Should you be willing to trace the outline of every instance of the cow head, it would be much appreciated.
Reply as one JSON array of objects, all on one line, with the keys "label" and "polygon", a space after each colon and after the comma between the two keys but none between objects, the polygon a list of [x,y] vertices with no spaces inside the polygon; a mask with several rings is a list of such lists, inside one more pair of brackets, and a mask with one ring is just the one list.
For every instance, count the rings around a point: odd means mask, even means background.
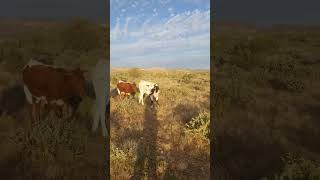
[{"label": "cow head", "polygon": [[151,90],[151,94],[155,99],[158,104],[159,92],[160,94],[160,89],[158,84],[154,84],[154,86]]}]

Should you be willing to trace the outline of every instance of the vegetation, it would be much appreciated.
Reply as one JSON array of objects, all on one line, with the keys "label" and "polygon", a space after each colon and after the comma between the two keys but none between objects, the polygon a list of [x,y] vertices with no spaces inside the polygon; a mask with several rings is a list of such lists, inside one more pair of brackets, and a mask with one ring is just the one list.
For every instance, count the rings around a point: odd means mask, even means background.
[{"label": "vegetation", "polygon": [[26,33],[12,34],[12,36],[5,35],[6,39],[0,40],[0,62],[3,63],[8,71],[16,73],[20,71],[23,66],[31,59],[39,60],[45,63],[69,66],[83,66],[86,68],[91,67],[94,65],[98,58],[106,57],[105,51],[106,47],[107,37],[106,29],[101,26],[94,24],[82,19],[75,19],[65,23],[49,23],[34,29],[31,31],[26,31]]},{"label": "vegetation", "polygon": [[[213,76],[212,104],[213,120],[212,134],[214,170],[213,174],[216,179],[258,179],[265,178],[272,179],[276,177],[284,179],[319,179],[318,172],[318,163],[320,156],[319,144],[314,138],[320,135],[319,127],[320,97],[319,91],[320,83],[320,75],[319,47],[320,37],[319,28],[310,27],[299,27],[291,26],[278,28],[278,27],[267,28],[243,27],[233,28],[227,25],[218,25],[216,34],[211,40],[215,43],[211,50],[214,57],[212,70]],[[299,160],[289,161],[281,161],[289,153]],[[224,29],[220,32],[219,28]]]},{"label": "vegetation", "polygon": [[1,115],[0,120],[1,137],[0,150],[0,174],[3,179],[19,179],[29,177],[30,179],[41,178],[50,178],[54,179],[63,177],[67,179],[77,179],[86,177],[90,179],[103,179],[105,176],[105,164],[106,142],[100,133],[91,133],[93,99],[87,98],[83,99],[78,110],[76,119],[59,119],[53,116],[46,117],[37,122],[31,121],[21,82],[21,71],[24,65],[31,59],[37,60],[49,64],[53,64],[72,69],[79,66],[83,69],[91,71],[96,62],[100,58],[106,58],[105,50],[107,47],[107,34],[106,27],[86,21],[82,19],[75,19],[68,22],[24,22],[0,23],[1,28],[0,33],[0,110]]},{"label": "vegetation", "polygon": [[208,137],[210,117],[209,108],[210,80],[208,71],[191,71],[155,69],[149,70],[135,69],[112,69],[111,76],[111,88],[115,88],[117,80],[124,79],[128,81],[134,81],[138,83],[141,80],[146,80],[158,83],[160,87],[159,104],[154,115],[150,115],[149,109],[138,103],[138,92],[134,98],[128,98],[120,101],[118,98],[111,99],[111,163],[111,179],[118,179],[138,178],[159,179],[209,179],[209,161],[210,163],[209,135]]}]

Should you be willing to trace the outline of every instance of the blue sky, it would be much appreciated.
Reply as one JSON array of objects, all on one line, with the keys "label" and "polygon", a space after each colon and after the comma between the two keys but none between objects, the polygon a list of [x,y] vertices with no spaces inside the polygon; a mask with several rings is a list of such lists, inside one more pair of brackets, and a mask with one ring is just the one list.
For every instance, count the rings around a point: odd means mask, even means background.
[{"label": "blue sky", "polygon": [[210,63],[210,0],[110,0],[110,7],[111,43],[110,47],[111,55],[111,67],[137,67],[146,68],[150,67],[177,68],[209,69]]}]

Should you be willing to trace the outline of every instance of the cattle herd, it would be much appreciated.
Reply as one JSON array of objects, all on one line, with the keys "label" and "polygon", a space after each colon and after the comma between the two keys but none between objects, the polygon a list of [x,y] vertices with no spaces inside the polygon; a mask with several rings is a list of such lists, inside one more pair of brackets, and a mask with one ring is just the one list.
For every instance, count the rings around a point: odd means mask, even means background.
[{"label": "cattle herd", "polygon": [[131,83],[120,80],[121,81],[118,81],[116,89],[118,94],[120,97],[120,99],[122,99],[127,96],[132,96],[134,99],[136,92],[140,91],[139,100],[139,104],[140,102],[143,106],[144,104],[144,99],[145,95],[150,98],[151,102],[151,107],[154,107],[154,103],[155,101],[158,105],[158,99],[160,90],[159,89],[159,85],[155,83],[147,81],[142,80],[139,82],[139,86],[137,87],[135,82]]},{"label": "cattle herd", "polygon": [[[33,120],[38,120],[45,116],[53,113],[57,117],[74,117],[80,103],[88,93],[86,88],[87,82],[85,75],[86,71],[81,70],[80,68],[72,69],[67,69],[60,67],[45,64],[35,60],[31,60],[23,67],[22,74],[23,87],[26,99],[30,107],[30,115]],[[105,137],[108,134],[105,121],[106,121],[105,113],[109,104],[109,81],[107,61],[103,60],[99,60],[94,68],[92,76],[92,83],[94,87],[96,105],[94,108],[95,111],[92,129],[94,131],[96,130],[100,121],[102,128],[102,132]],[[151,101],[151,107],[154,107],[154,101],[158,104],[159,92],[159,85],[152,82],[141,80],[138,86],[133,82],[118,81],[116,91],[120,98],[123,99],[127,96],[135,97],[135,93],[139,92],[139,103],[144,104],[144,98],[146,94]]]}]

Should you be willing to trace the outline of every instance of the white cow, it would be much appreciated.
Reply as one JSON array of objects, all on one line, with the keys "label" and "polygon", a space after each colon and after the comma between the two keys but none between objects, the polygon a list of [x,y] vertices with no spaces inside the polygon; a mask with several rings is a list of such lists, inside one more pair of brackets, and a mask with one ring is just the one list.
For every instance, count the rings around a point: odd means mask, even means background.
[{"label": "white cow", "polygon": [[139,98],[139,104],[140,102],[143,106],[144,104],[144,96],[145,94],[149,95],[153,95],[151,97],[151,99],[153,103],[153,99],[154,97],[156,101],[158,101],[159,93],[159,88],[158,84],[152,82],[141,80],[139,84],[139,89],[140,93]]},{"label": "white cow", "polygon": [[106,118],[105,116],[107,105],[109,102],[109,74],[108,62],[105,60],[99,60],[97,63],[93,72],[92,78],[94,89],[95,89],[96,103],[94,119],[92,130],[95,131],[98,127],[100,121],[101,123],[103,136],[107,136],[108,132],[106,126]]}]

